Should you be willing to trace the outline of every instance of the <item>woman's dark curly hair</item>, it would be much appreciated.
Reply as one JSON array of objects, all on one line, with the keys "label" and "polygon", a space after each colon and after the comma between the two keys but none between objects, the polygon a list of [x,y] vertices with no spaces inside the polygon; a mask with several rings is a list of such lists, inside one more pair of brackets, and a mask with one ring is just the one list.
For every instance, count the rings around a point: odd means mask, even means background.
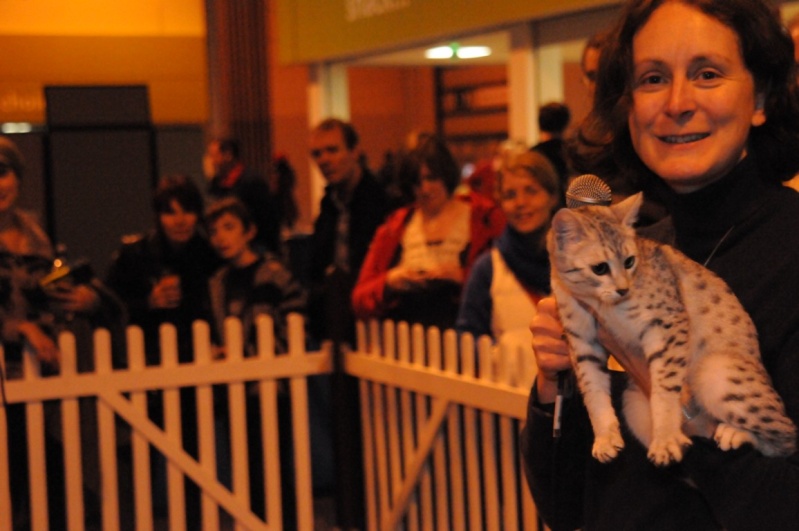
[{"label": "woman's dark curly hair", "polygon": [[796,82],[792,39],[781,23],[778,12],[763,0],[632,0],[626,6],[618,23],[605,43],[601,54],[593,108],[580,127],[574,143],[570,146],[574,164],[580,171],[605,176],[619,176],[642,187],[653,175],[634,151],[628,126],[628,116],[632,103],[633,39],[655,10],[668,1],[677,1],[697,9],[733,30],[737,35],[745,67],[753,75],[756,91],[765,93],[766,124],[750,129],[749,151],[755,154],[768,179],[787,180],[799,170],[799,89]]}]

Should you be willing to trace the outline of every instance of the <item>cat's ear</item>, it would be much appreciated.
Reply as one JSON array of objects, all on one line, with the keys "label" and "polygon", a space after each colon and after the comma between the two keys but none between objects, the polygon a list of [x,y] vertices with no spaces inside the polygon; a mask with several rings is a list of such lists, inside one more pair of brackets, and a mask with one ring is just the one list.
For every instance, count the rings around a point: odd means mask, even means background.
[{"label": "cat's ear", "polygon": [[580,214],[566,208],[562,208],[554,216],[551,223],[551,229],[558,250],[562,250],[567,244],[584,239],[585,233],[580,218]]},{"label": "cat's ear", "polygon": [[639,192],[610,207],[619,220],[626,226],[633,227],[638,218],[638,214],[643,201],[643,192]]}]

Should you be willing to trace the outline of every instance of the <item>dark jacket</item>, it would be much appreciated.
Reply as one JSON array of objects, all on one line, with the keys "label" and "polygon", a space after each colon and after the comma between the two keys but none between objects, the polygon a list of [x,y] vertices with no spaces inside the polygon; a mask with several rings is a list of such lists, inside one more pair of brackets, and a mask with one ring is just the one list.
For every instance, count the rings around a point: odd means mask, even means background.
[{"label": "dark jacket", "polygon": [[[362,177],[352,193],[349,205],[350,212],[349,233],[349,272],[331,271],[334,260],[336,229],[339,217],[339,211],[331,197],[332,191],[329,186],[321,202],[320,212],[314,224],[314,232],[311,239],[311,261],[309,273],[310,290],[309,297],[309,316],[311,331],[318,339],[331,338],[343,326],[346,339],[352,339],[354,322],[350,310],[350,294],[375,232],[386,216],[388,205],[385,191],[370,172],[364,170]],[[329,318],[342,319],[342,323],[332,324]]]},{"label": "dark jacket", "polygon": [[[246,343],[245,348],[245,356],[254,355],[256,343],[256,319],[261,313],[270,316],[273,320],[277,352],[282,353],[286,352],[288,342],[287,329],[287,317],[289,313],[304,313],[306,305],[306,293],[288,269],[271,254],[261,255],[255,263],[244,268],[235,268],[229,264],[223,266],[209,279],[209,290],[214,324],[218,338],[224,339],[224,320],[231,316],[240,318]],[[231,284],[236,276],[249,279],[246,286],[237,286],[236,293],[230,293]]]},{"label": "dark jacket", "polygon": [[[125,237],[119,250],[115,252],[107,276],[107,284],[124,302],[128,311],[130,324],[141,326],[145,335],[147,363],[156,363],[160,362],[159,327],[163,322],[176,325],[180,348],[179,357],[181,361],[192,360],[192,323],[198,319],[211,322],[207,283],[210,276],[221,263],[215,252],[203,237],[196,235],[182,249],[174,250],[159,233],[153,231],[147,234]],[[163,274],[176,274],[180,276],[182,299],[180,305],[174,309],[151,309],[147,301],[154,285]]]}]

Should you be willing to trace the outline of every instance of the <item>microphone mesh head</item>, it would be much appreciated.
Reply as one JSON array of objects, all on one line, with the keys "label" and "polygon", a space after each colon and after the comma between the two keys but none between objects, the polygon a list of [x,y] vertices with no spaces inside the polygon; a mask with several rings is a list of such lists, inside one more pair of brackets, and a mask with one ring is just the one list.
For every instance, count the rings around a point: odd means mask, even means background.
[{"label": "microphone mesh head", "polygon": [[583,206],[607,206],[611,204],[611,189],[604,181],[595,175],[591,174],[585,174],[577,177],[572,180],[566,192],[566,204],[568,208],[575,208]]}]

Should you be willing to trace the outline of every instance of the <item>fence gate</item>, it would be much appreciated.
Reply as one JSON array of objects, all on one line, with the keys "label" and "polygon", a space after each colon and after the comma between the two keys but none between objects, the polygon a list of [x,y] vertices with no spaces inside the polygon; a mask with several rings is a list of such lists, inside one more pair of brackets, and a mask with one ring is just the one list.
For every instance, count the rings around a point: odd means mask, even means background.
[{"label": "fence gate", "polygon": [[[75,341],[71,334],[62,334],[58,341],[63,356],[59,375],[42,377],[31,354],[24,353],[22,378],[5,382],[5,407],[0,407],[0,463],[9,463],[24,446],[27,463],[10,463],[27,469],[28,489],[11,483],[8,467],[0,465],[0,529],[12,529],[21,507],[27,505],[32,530],[45,531],[50,528],[48,512],[58,507],[70,531],[85,530],[90,496],[98,497],[100,520],[95,527],[110,531],[121,529],[151,530],[155,526],[154,492],[163,492],[168,508],[167,525],[170,530],[187,529],[187,490],[198,490],[202,529],[216,530],[228,523],[236,529],[280,530],[288,517],[296,521],[298,529],[313,529],[313,510],[308,413],[307,376],[331,372],[331,351],[306,353],[302,318],[294,314],[289,317],[289,353],[275,356],[271,319],[262,315],[258,322],[258,348],[255,357],[244,358],[241,325],[235,318],[226,321],[226,359],[213,357],[208,324],[199,321],[194,326],[195,361],[178,364],[176,330],[168,324],[161,329],[162,363],[158,366],[145,366],[143,334],[136,326],[128,329],[128,368],[123,370],[111,368],[111,338],[106,330],[98,330],[94,337],[94,372],[78,374]],[[278,425],[282,401],[290,405],[293,471],[281,470],[286,461],[278,436]],[[287,472],[291,472],[296,512],[284,515],[281,502]],[[186,416],[196,414],[196,438],[193,452],[187,451],[183,431]],[[263,499],[251,500],[250,473],[263,474]],[[162,404],[163,426],[153,421],[148,413],[148,398]],[[253,407],[260,409],[261,426],[255,435],[246,409]],[[161,462],[165,482],[150,473],[159,470],[157,463]],[[63,492],[63,499],[49,499],[48,492]],[[251,509],[256,505],[263,507],[263,518]],[[250,444],[254,435],[264,442],[259,446]],[[25,423],[26,431],[18,430],[17,418]],[[263,470],[253,470],[251,462],[260,462]],[[187,388],[193,391],[190,402],[185,399]],[[63,458],[63,464],[53,462],[52,455]],[[56,454],[46,450],[56,442]]]},{"label": "fence gate", "polygon": [[534,361],[520,352],[496,350],[487,338],[482,338],[476,348],[472,336],[465,334],[459,340],[454,331],[448,329],[442,336],[435,327],[425,331],[420,325],[394,324],[386,320],[381,326],[376,322],[358,325],[358,351],[346,354],[345,371],[360,379],[366,485],[367,524],[369,530],[501,530],[538,529],[537,514],[522,474],[517,441],[534,375]]}]

